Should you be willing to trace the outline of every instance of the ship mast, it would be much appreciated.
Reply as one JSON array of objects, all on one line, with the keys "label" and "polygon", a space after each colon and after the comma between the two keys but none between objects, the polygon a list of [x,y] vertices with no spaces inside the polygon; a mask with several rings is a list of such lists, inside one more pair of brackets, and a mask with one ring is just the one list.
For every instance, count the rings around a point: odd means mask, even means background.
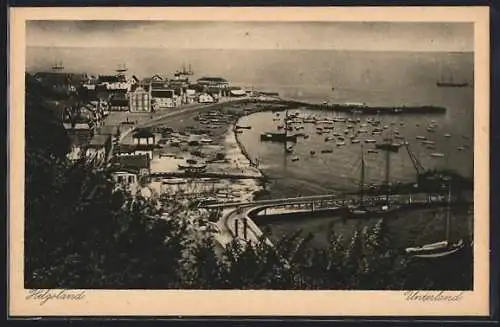
[{"label": "ship mast", "polygon": [[445,240],[449,242],[450,238],[450,211],[451,193],[451,181],[449,181],[448,194],[447,203],[446,222],[446,232],[445,236],[446,238]]}]

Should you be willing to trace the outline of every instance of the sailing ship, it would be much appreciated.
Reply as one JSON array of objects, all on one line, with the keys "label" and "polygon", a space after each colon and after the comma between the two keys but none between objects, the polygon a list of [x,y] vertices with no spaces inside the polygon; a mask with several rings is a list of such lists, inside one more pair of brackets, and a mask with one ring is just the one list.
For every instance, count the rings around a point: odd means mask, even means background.
[{"label": "sailing ship", "polygon": [[121,64],[117,67],[116,71],[118,74],[122,74],[128,71],[128,69],[126,65],[127,64]]},{"label": "sailing ship", "polygon": [[62,61],[59,61],[55,60],[54,64],[52,66],[52,70],[56,71],[60,71],[64,69],[64,67]]},{"label": "sailing ship", "polygon": [[453,75],[450,70],[446,70],[446,72],[442,74],[441,79],[442,80],[437,81],[436,84],[439,87],[465,87],[469,86],[469,83],[465,81],[458,82],[454,80]]},{"label": "sailing ship", "polygon": [[416,257],[423,258],[435,258],[447,256],[457,252],[464,248],[465,244],[463,238],[455,242],[451,242],[450,234],[451,224],[450,213],[451,191],[451,182],[448,189],[448,194],[446,214],[445,221],[445,239],[434,243],[426,244],[422,246],[418,247],[410,247],[405,249],[405,252],[409,255]]},{"label": "sailing ship", "polygon": [[398,210],[400,206],[391,204],[389,198],[389,155],[390,151],[386,151],[386,179],[384,184],[386,195],[385,203],[381,205],[374,204],[366,205],[364,197],[365,189],[364,190],[365,182],[365,173],[366,167],[365,163],[363,146],[361,143],[361,163],[359,191],[359,204],[354,206],[349,206],[348,211],[349,215],[356,217],[360,217],[368,216],[372,217],[390,213]]}]

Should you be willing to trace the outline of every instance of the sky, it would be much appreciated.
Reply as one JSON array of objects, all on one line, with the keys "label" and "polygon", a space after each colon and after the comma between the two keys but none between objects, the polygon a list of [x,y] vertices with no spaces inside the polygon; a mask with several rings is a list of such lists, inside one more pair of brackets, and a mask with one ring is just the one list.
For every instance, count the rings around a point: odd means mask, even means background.
[{"label": "sky", "polygon": [[274,22],[170,21],[159,22],[147,21],[27,21],[26,38],[27,46],[60,47],[123,47],[181,49],[249,49],[330,50],[395,51],[469,52],[474,50],[473,37],[474,32],[472,23],[434,23],[350,22]]}]

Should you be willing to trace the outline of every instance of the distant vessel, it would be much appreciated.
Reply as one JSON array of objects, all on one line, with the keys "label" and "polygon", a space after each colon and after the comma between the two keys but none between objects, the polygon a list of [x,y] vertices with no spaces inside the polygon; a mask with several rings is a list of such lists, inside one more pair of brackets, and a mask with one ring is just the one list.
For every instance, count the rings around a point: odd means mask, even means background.
[{"label": "distant vessel", "polygon": [[451,70],[448,70],[442,74],[441,79],[442,80],[437,81],[436,84],[439,87],[465,87],[469,86],[469,83],[465,81],[458,82],[454,80]]},{"label": "distant vessel", "polygon": [[52,68],[52,70],[56,71],[60,71],[65,69],[64,68],[62,61],[58,61],[56,60],[53,65]]}]

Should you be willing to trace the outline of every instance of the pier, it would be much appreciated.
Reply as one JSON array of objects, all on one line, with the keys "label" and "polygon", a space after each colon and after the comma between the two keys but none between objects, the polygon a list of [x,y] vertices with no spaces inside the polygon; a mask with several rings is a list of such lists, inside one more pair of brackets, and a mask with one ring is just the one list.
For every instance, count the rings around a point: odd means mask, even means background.
[{"label": "pier", "polygon": [[[201,206],[209,210],[221,210],[222,216],[218,223],[221,231],[216,237],[220,244],[224,247],[235,238],[256,243],[263,237],[263,233],[254,220],[282,218],[292,218],[300,216],[304,218],[328,214],[344,214],[349,208],[359,205],[356,194],[332,194],[256,201],[228,203],[218,203]],[[442,207],[448,204],[446,196],[437,194],[420,193],[416,194],[393,194],[388,197],[384,195],[370,196],[365,196],[365,206],[390,204],[390,206],[398,207],[397,211]],[[375,217],[373,214],[360,217],[348,217],[345,219],[370,219]],[[460,202],[460,205],[469,206],[473,201]],[[278,210],[282,213],[267,213],[272,210]],[[267,238],[266,243],[273,245]],[[389,211],[387,215],[395,212]]]}]

